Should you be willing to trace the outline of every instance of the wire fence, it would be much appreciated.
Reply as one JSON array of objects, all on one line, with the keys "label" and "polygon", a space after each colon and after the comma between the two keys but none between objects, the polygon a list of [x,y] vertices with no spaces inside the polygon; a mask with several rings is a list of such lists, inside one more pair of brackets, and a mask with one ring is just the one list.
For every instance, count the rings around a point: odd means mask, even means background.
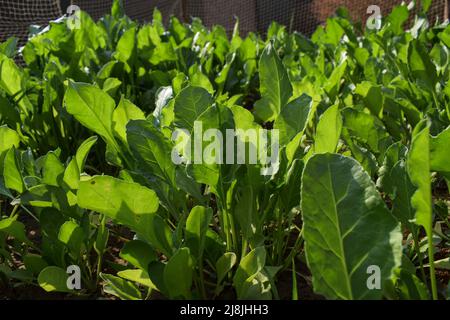
[{"label": "wire fence", "polygon": [[[354,20],[364,22],[369,16],[366,9],[371,5],[378,5],[383,15],[387,15],[395,5],[401,4],[403,0],[124,0],[124,8],[127,15],[142,22],[150,21],[154,7],[160,9],[167,22],[169,15],[175,15],[187,22],[193,17],[198,17],[208,26],[219,24],[225,27],[227,31],[232,32],[236,20],[239,16],[240,30],[243,34],[252,31],[264,33],[272,21],[288,26],[290,30],[296,30],[305,34],[309,35],[340,7],[346,7]],[[69,5],[74,4],[90,14],[95,20],[110,12],[112,0],[93,1],[89,0],[0,0],[0,41],[4,41],[11,36],[17,36],[22,42],[26,40],[30,25],[45,25],[64,14]],[[432,20],[438,19],[442,21],[448,18],[448,0],[434,0],[429,15]]]}]

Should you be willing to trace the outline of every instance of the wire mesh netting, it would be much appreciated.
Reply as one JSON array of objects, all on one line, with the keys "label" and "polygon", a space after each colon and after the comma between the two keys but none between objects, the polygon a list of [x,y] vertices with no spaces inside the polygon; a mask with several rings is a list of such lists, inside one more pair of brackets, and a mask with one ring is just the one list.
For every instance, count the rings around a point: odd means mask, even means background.
[{"label": "wire mesh netting", "polygon": [[[390,13],[393,7],[402,3],[402,0],[308,0],[302,1],[290,0],[286,0],[275,2],[268,0],[258,1],[259,7],[259,16],[258,28],[260,32],[264,31],[272,21],[276,21],[288,26],[292,29],[303,33],[309,35],[315,31],[317,27],[325,22],[327,18],[334,14],[338,8],[343,7],[347,8],[351,17],[356,22],[365,22],[370,15],[367,12],[368,7],[372,5],[376,5],[380,7],[382,16]],[[434,0],[433,5],[430,11],[430,17],[434,19],[437,14],[441,21],[446,19],[445,11],[447,0]],[[277,8],[272,8],[275,3]],[[285,8],[290,6],[291,10]]]},{"label": "wire mesh netting", "polygon": [[219,24],[225,27],[229,31],[233,30],[236,21],[235,17],[239,16],[241,32],[257,31],[257,3],[260,2],[256,0],[242,1],[231,1],[211,0],[207,1],[201,0],[196,1],[185,1],[183,8],[184,19],[188,20],[192,17],[198,17],[203,21],[205,25],[210,26],[215,24]]},{"label": "wire mesh netting", "polygon": [[[231,0],[227,1],[215,0],[186,0],[184,18],[195,17],[200,17],[207,26],[215,24],[222,24],[229,32],[233,29],[235,21],[233,16],[239,16],[240,28],[242,32],[257,31],[261,33],[265,32],[272,21],[276,21],[281,24],[288,26],[292,30],[296,30],[310,36],[315,31],[317,27],[325,22],[327,18],[334,14],[339,7],[346,7],[354,21],[359,21],[364,22],[371,15],[367,13],[368,6],[375,5],[380,7],[382,15],[386,15],[390,13],[393,7],[402,3],[402,0],[276,0],[265,0],[235,1]],[[434,22],[437,16],[441,22],[447,18],[447,0],[434,0],[431,8],[429,14]]]},{"label": "wire mesh netting", "polygon": [[47,22],[61,16],[60,0],[0,0],[0,41],[3,41],[12,36],[16,36],[20,39],[26,39],[28,32],[29,26],[33,24],[44,25],[49,23]]},{"label": "wire mesh netting", "polygon": [[[191,17],[199,17],[208,27],[218,23],[231,33],[236,21],[235,17],[239,17],[240,25],[240,31],[244,34],[251,31],[264,33],[272,21],[276,21],[302,33],[309,35],[340,7],[347,7],[354,20],[364,22],[369,16],[366,9],[371,5],[378,5],[383,15],[387,15],[395,5],[401,4],[403,0],[243,0],[123,0],[125,11],[128,16],[139,21],[150,21],[154,7],[158,7],[166,19],[171,15],[175,15],[185,21],[189,21]],[[74,4],[90,14],[95,20],[110,12],[112,0],[93,1],[89,0],[0,0],[0,42],[12,36],[18,37],[22,42],[26,40],[29,26],[33,24],[46,25],[49,21],[57,18],[65,13],[68,6]],[[448,0],[434,0],[430,12],[430,18],[442,21],[448,17]]]}]

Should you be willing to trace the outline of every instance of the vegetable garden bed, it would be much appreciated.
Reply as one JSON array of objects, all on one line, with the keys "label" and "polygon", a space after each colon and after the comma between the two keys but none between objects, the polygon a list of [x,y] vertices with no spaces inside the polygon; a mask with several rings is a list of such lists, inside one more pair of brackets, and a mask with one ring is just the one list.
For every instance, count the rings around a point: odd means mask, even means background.
[{"label": "vegetable garden bed", "polygon": [[[36,32],[18,52],[14,37],[0,46],[0,299],[84,299],[89,298],[156,299],[449,299],[450,185],[450,27],[447,23],[430,26],[426,18],[427,0],[410,31],[402,27],[409,17],[408,6],[400,6],[384,19],[380,30],[359,30],[343,8],[309,39],[274,22],[264,38],[257,34],[239,35],[239,24],[230,38],[220,25],[207,30],[197,18],[187,25],[172,17],[166,29],[157,9],[150,24],[140,25],[125,16],[118,0],[114,2],[111,14],[95,22],[82,11],[75,22],[63,18]],[[240,159],[240,146],[249,156]],[[23,58],[24,68],[15,64]],[[252,162],[251,151],[257,151]]]}]

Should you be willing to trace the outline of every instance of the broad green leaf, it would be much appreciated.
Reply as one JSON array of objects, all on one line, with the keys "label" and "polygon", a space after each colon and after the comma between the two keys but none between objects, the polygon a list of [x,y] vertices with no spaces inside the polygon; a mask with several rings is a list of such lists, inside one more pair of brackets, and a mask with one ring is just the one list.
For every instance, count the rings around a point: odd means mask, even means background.
[{"label": "broad green leaf", "polygon": [[293,138],[299,134],[302,135],[306,127],[312,107],[313,102],[311,97],[305,94],[300,97],[294,100],[289,103],[282,109],[280,114],[276,120],[273,128],[280,130],[280,145],[283,146],[290,142]]},{"label": "broad green leaf", "polygon": [[164,281],[164,270],[166,266],[167,265],[159,261],[154,261],[156,262],[151,262],[148,268],[148,274],[150,279],[155,286],[156,287],[155,289],[159,291],[165,295],[165,296],[169,296],[168,291],[166,288]]},{"label": "broad green leaf", "polygon": [[13,218],[5,218],[7,219],[0,220],[0,232],[3,232],[26,244],[31,244],[31,241],[26,237],[25,226],[22,222],[17,221]]},{"label": "broad green leaf", "polygon": [[404,300],[429,300],[428,288],[426,286],[414,273],[411,273],[404,269],[396,270],[396,274],[397,278],[395,285],[398,292],[398,297],[394,297],[397,299]]},{"label": "broad green leaf", "polygon": [[194,123],[197,119],[212,103],[212,98],[208,91],[202,88],[190,86],[182,90],[175,98],[174,112],[175,114],[175,126],[179,128],[188,130],[191,133],[193,129]]},{"label": "broad green leaf", "polygon": [[252,282],[256,277],[258,273],[262,271],[265,266],[266,260],[266,251],[264,247],[257,247],[246,255],[240,262],[237,270],[233,279],[233,283],[239,297],[245,296],[246,282]]},{"label": "broad green leaf", "polygon": [[16,270],[12,270],[7,276],[12,279],[18,280],[23,283],[32,283],[35,278],[34,277],[32,273],[25,269],[14,269]]},{"label": "broad green leaf", "polygon": [[27,150],[21,152],[21,160],[23,164],[24,170],[24,174],[31,176],[34,176],[38,174],[37,170],[36,161],[32,152],[31,148],[27,148]]},{"label": "broad green leaf", "polygon": [[280,194],[282,203],[282,207],[284,207],[287,212],[300,205],[300,194],[298,190],[299,182],[300,181],[304,166],[304,160],[299,159],[295,159],[292,163],[285,176],[285,184],[281,190],[280,189]]},{"label": "broad green leaf", "polygon": [[395,195],[395,179],[391,177],[393,168],[401,160],[406,160],[407,148],[400,142],[398,142],[393,144],[386,150],[383,162],[381,166],[378,171],[377,187],[387,194],[394,199]]},{"label": "broad green leaf", "polygon": [[142,216],[140,222],[139,226],[134,226],[135,229],[142,239],[144,239],[150,243],[155,249],[161,251],[165,256],[170,258],[173,254],[173,238],[172,231],[166,222],[162,217],[157,214],[151,214]]},{"label": "broad green leaf", "polygon": [[235,84],[236,84],[237,80],[231,73],[232,71],[233,65],[236,60],[236,54],[234,53],[226,56],[225,61],[225,63],[222,69],[217,75],[215,79],[215,83],[216,83],[218,88],[218,92],[221,93],[228,87],[230,87]]},{"label": "broad green leaf", "polygon": [[24,204],[33,206],[38,207],[53,207],[53,204],[51,196],[50,186],[43,184],[39,184],[28,189],[21,197],[21,202]]},{"label": "broad green leaf", "polygon": [[216,264],[217,282],[218,284],[222,282],[225,278],[226,276],[236,264],[237,260],[237,257],[235,253],[231,252],[227,252],[217,260]]},{"label": "broad green leaf", "polygon": [[431,171],[434,171],[444,173],[450,173],[450,127],[449,127],[443,131],[435,137],[432,136],[430,140],[430,163]]},{"label": "broad green leaf", "polygon": [[27,254],[23,259],[26,269],[26,270],[30,271],[33,275],[38,275],[42,270],[48,266],[48,264],[44,258],[42,256],[34,254]]},{"label": "broad green leaf", "polygon": [[102,257],[107,247],[110,234],[109,230],[106,226],[106,217],[102,215],[100,223],[97,230],[97,234],[95,238],[95,243],[94,241],[93,247],[96,252],[99,256],[99,258]]},{"label": "broad green leaf", "polygon": [[60,186],[61,180],[63,176],[65,169],[58,157],[54,152],[50,152],[45,156],[43,170],[43,177],[42,182],[48,185],[57,187]]},{"label": "broad green leaf", "polygon": [[449,61],[449,51],[447,47],[440,44],[436,44],[433,48],[430,53],[430,56],[437,70],[437,72],[439,76],[446,72]]},{"label": "broad green leaf", "polygon": [[17,124],[21,122],[18,108],[14,108],[13,104],[5,97],[0,96],[0,120],[2,124],[5,124],[12,128],[14,128]]},{"label": "broad green leaf", "polygon": [[39,275],[37,280],[39,285],[47,292],[68,292],[68,293],[72,292],[67,285],[68,275],[65,270],[59,267],[55,266],[49,266],[42,270]]},{"label": "broad green leaf", "polygon": [[326,22],[326,36],[325,43],[331,44],[336,47],[345,33],[345,31],[342,27],[337,19],[329,18],[328,18]]},{"label": "broad green leaf", "polygon": [[190,249],[193,254],[197,257],[202,257],[205,244],[205,236],[212,218],[213,212],[211,208],[207,208],[200,206],[195,206],[191,211],[187,219],[186,223],[185,236],[185,240],[187,245]]},{"label": "broad green leaf", "polygon": [[[191,144],[191,151],[187,170],[187,174],[194,179],[197,183],[201,183],[209,185],[212,192],[217,192],[217,187],[221,179],[225,180],[228,174],[232,175],[234,166],[222,166],[221,163],[225,163],[227,158],[226,148],[220,148],[220,137],[214,134],[210,139],[196,139],[199,131],[207,132],[209,129],[220,130],[222,137],[226,137],[226,130],[235,128],[234,120],[232,111],[227,107],[214,105],[205,111],[198,119],[196,123],[197,127],[194,134]],[[196,141],[201,143],[202,148],[195,148]],[[218,148],[210,148],[211,144]],[[236,158],[237,154],[232,155]]]},{"label": "broad green leaf", "polygon": [[150,57],[150,63],[154,65],[158,65],[166,61],[176,61],[178,58],[174,47],[171,42],[162,42],[158,44],[158,45],[152,53]]},{"label": "broad green leaf", "polygon": [[107,78],[104,82],[102,88],[102,90],[110,95],[114,96],[115,93],[122,83],[121,81],[116,78]]},{"label": "broad green leaf", "polygon": [[407,168],[411,181],[417,188],[417,190],[411,199],[411,203],[416,210],[415,223],[424,227],[428,235],[430,235],[432,231],[432,206],[431,189],[430,166],[430,147],[429,128],[427,125],[426,121],[421,121],[414,130],[412,143],[407,161]]},{"label": "broad green leaf", "polygon": [[115,108],[115,102],[108,94],[93,85],[82,83],[69,82],[68,88],[66,92],[65,99],[67,111],[71,114],[83,125],[101,136],[109,143],[115,146],[116,144],[113,135],[112,127],[113,123],[113,112]]},{"label": "broad green leaf", "polygon": [[355,93],[361,96],[365,106],[367,107],[374,116],[382,118],[383,113],[384,99],[384,95],[381,86],[372,83],[368,81],[363,81],[362,83],[358,84],[355,90]]},{"label": "broad green leaf", "polygon": [[8,57],[10,58],[14,58],[15,55],[17,50],[17,46],[19,39],[16,37],[11,37],[4,42],[0,44],[0,52],[4,54]]},{"label": "broad green leaf", "polygon": [[416,229],[412,223],[414,219],[415,215],[415,211],[411,204],[410,198],[411,199],[416,189],[411,182],[406,169],[405,161],[401,160],[395,164],[389,174],[389,180],[391,180],[387,182],[391,187],[393,191],[393,199],[392,214],[400,220],[410,230],[415,233]]},{"label": "broad green leaf", "polygon": [[182,90],[188,86],[188,80],[186,76],[183,72],[178,72],[176,76],[172,79],[172,82],[173,94],[178,95]]},{"label": "broad green leaf", "polygon": [[23,193],[26,189],[16,155],[16,151],[14,147],[7,151],[6,155],[4,159],[3,168],[3,175],[5,186],[10,189],[17,191],[19,193]]},{"label": "broad green leaf", "polygon": [[154,285],[146,271],[138,269],[132,270],[131,269],[127,270],[121,271],[117,273],[118,276],[127,280],[132,281],[150,288],[155,289],[156,289],[155,285]]},{"label": "broad green leaf", "polygon": [[141,300],[142,298],[141,294],[137,286],[130,282],[121,278],[107,274],[101,273],[100,276],[106,282],[103,284],[103,288],[106,293],[111,294],[118,297],[123,300]]},{"label": "broad green leaf", "polygon": [[139,226],[139,221],[142,215],[146,215],[155,213],[159,207],[158,199],[154,191],[138,184],[124,181],[108,176],[97,176],[85,181],[81,181],[77,196],[77,202],[80,207],[102,213],[111,218],[131,227]]},{"label": "broad green leaf", "polygon": [[398,99],[396,102],[399,104],[405,114],[406,117],[410,124],[415,126],[419,123],[422,117],[421,113],[414,104],[410,101],[406,99]]},{"label": "broad green leaf", "polygon": [[64,172],[63,180],[66,185],[71,189],[74,190],[78,189],[80,177],[80,172],[77,163],[76,158],[72,158],[68,165],[67,166]]},{"label": "broad green leaf", "polygon": [[339,105],[337,104],[327,109],[320,119],[318,124],[315,138],[314,153],[331,153],[335,152],[338,145],[342,127],[342,118],[339,109]]},{"label": "broad green leaf", "polygon": [[20,143],[20,138],[16,131],[13,130],[9,128],[5,125],[6,126],[0,126],[0,154],[5,151],[13,147],[18,148]]},{"label": "broad green leaf", "polygon": [[359,47],[355,49],[355,58],[357,62],[358,62],[360,66],[365,67],[365,65],[370,56],[370,55],[369,51],[365,48],[359,48]]},{"label": "broad green leaf", "polygon": [[367,270],[371,266],[377,266],[380,270],[381,284],[392,276],[394,269],[401,264],[402,248],[402,237],[400,226],[392,216],[386,207],[374,184],[358,162],[350,158],[335,154],[322,154],[311,157],[305,167],[302,180],[301,195],[301,207],[303,213],[305,248],[308,265],[312,273],[314,290],[330,299],[380,299],[382,295],[382,290],[370,290],[367,285],[369,275]]},{"label": "broad green leaf", "polygon": [[97,141],[99,139],[95,136],[93,136],[87,139],[81,144],[76,153],[76,160],[78,168],[80,172],[84,169],[85,163],[90,150]]},{"label": "broad green leaf", "polygon": [[191,288],[193,279],[193,269],[194,265],[189,248],[180,248],[171,258],[168,262],[164,270],[164,279],[165,285],[171,298],[181,298],[190,299],[192,296],[192,292]]},{"label": "broad green leaf", "polygon": [[152,247],[146,243],[142,241],[138,240],[133,240],[126,243],[122,249],[120,253],[120,257],[133,265],[138,268],[143,270],[147,270],[149,263],[158,259]]},{"label": "broad green leaf", "polygon": [[257,273],[253,276],[248,279],[243,284],[239,293],[238,299],[243,300],[272,300],[272,285],[273,281],[270,277],[269,272],[266,271],[267,267],[262,271]]},{"label": "broad green leaf", "polygon": [[[269,267],[265,266],[266,253],[264,247],[257,247],[245,256],[241,261],[235,275],[233,282],[237,292],[238,299],[251,300],[268,300],[272,299],[271,288],[271,281],[270,276],[267,271]],[[243,280],[246,276],[247,278]]]},{"label": "broad green leaf", "polygon": [[119,19],[123,17],[125,15],[125,11],[123,5],[123,1],[121,0],[114,0],[111,7],[111,14],[115,19]]},{"label": "broad green leaf", "polygon": [[409,12],[407,6],[405,5],[400,5],[395,7],[394,7],[392,11],[388,17],[387,18],[391,26],[390,28],[394,31],[394,33],[399,35],[400,34],[404,32],[403,29],[403,24],[407,21],[409,16]]},{"label": "broad green leaf", "polygon": [[190,80],[192,86],[204,88],[205,89],[212,95],[214,94],[214,89],[208,77],[201,72],[201,70],[198,70],[191,75]]},{"label": "broad green leaf", "polygon": [[112,73],[114,68],[118,62],[117,60],[113,60],[104,64],[100,69],[97,74],[97,78],[103,80],[104,80],[111,76],[111,72]]},{"label": "broad green leaf", "polygon": [[436,72],[436,68],[432,62],[426,48],[424,46],[419,40],[413,40],[409,46],[408,63],[409,68],[413,77],[414,77],[417,84],[429,90],[433,91],[435,90],[435,86],[438,80]]},{"label": "broad green leaf", "polygon": [[261,56],[259,63],[260,90],[262,99],[255,104],[255,113],[262,121],[267,122],[275,120],[284,107],[285,107],[292,95],[293,91],[287,72],[272,43],[269,43],[264,50]]},{"label": "broad green leaf", "polygon": [[[144,174],[150,174],[159,178],[159,179],[167,184],[174,186],[175,184],[175,166],[171,158],[172,148],[171,142],[159,131],[152,122],[145,120],[132,120],[127,126],[127,139],[131,150],[138,161],[137,165]],[[160,181],[157,182],[159,185]]]},{"label": "broad green leaf", "polygon": [[115,57],[120,61],[126,64],[128,64],[135,54],[136,38],[136,27],[132,27],[125,31],[119,40],[117,44]]},{"label": "broad green leaf", "polygon": [[121,139],[123,143],[127,143],[127,135],[126,131],[127,125],[130,120],[144,120],[145,116],[141,109],[136,106],[130,101],[122,97],[117,107],[113,113],[113,129],[115,134]]},{"label": "broad green leaf", "polygon": [[12,199],[14,198],[10,191],[6,187],[3,180],[3,177],[0,176],[0,195],[3,195],[7,197]]},{"label": "broad green leaf", "polygon": [[60,228],[58,236],[59,241],[65,244],[70,250],[74,257],[78,257],[80,254],[84,239],[84,234],[82,229],[76,222],[72,221],[66,221]]},{"label": "broad green leaf", "polygon": [[213,188],[217,186],[220,177],[219,170],[218,166],[214,165],[191,164],[187,167],[187,171],[188,175],[194,179],[197,183],[209,185]]},{"label": "broad green leaf", "polygon": [[342,84],[342,79],[346,71],[348,63],[345,59],[344,61],[340,63],[340,65],[335,68],[326,83],[324,88],[331,100],[332,101],[334,101],[338,95]]},{"label": "broad green leaf", "polygon": [[68,220],[61,212],[53,208],[43,208],[39,214],[39,218],[43,236],[41,245],[43,252],[45,252],[46,259],[48,259],[50,265],[54,265],[65,266],[67,262],[65,260],[65,248],[64,244],[58,241],[58,235],[61,225]]},{"label": "broad green leaf", "polygon": [[345,108],[342,112],[344,120],[344,125],[347,129],[350,135],[354,137],[359,141],[365,144],[365,145],[373,154],[383,154],[391,143],[391,138],[392,139],[384,127],[383,123],[376,117],[368,113],[362,112],[352,108]]},{"label": "broad green leaf", "polygon": [[[232,110],[233,118],[234,122],[237,130],[240,129],[244,131],[250,129],[259,130],[263,128],[260,125],[256,123],[254,118],[251,112],[248,110],[242,107],[234,105],[230,107],[231,112]],[[236,136],[240,137],[241,141],[246,141],[246,139],[239,133],[241,132],[236,132]]]},{"label": "broad green leaf", "polygon": [[[0,87],[9,95],[15,99],[19,96],[24,93],[24,89],[22,83],[22,74],[21,72],[13,60],[7,58],[3,60],[0,59]],[[26,95],[17,103],[26,114],[32,109],[32,106]]]}]

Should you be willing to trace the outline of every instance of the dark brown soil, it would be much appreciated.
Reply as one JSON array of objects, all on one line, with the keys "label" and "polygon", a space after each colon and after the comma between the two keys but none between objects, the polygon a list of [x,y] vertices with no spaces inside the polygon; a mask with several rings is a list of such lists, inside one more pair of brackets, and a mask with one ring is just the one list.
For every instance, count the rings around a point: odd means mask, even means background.
[{"label": "dark brown soil", "polygon": [[6,287],[0,286],[0,299],[3,300],[64,300],[69,299],[68,295],[61,293],[49,293],[45,291],[41,288],[37,286],[31,285],[22,285],[14,287],[11,282],[11,286]]}]

